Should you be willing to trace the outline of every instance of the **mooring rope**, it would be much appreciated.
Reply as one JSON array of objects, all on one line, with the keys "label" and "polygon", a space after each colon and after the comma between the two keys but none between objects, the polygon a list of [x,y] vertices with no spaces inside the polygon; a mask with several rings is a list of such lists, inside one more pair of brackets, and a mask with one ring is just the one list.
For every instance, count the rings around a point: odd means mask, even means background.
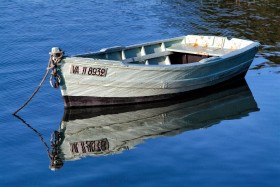
[{"label": "mooring rope", "polygon": [[[50,78],[51,80],[54,76],[55,81],[55,85],[54,87],[57,88],[59,84],[59,79],[57,78],[60,78],[58,74],[57,73],[57,65],[62,59],[64,52],[59,49],[58,48],[59,52],[54,52],[53,49],[51,53],[50,51],[50,58],[48,64],[47,70],[43,78],[40,83],[37,87],[35,91],[33,93],[24,104],[13,113],[13,115],[16,115],[20,110],[26,106],[39,90],[47,77],[49,73],[49,72],[51,68],[53,72]],[[53,86],[52,83],[50,84]]]},{"label": "mooring rope", "polygon": [[13,115],[17,115],[15,114],[18,113],[21,109],[25,107],[35,95],[39,90],[43,83],[47,77],[48,73],[49,75],[50,68],[47,68],[47,70],[42,80],[36,89],[26,102],[18,109],[13,113]]}]

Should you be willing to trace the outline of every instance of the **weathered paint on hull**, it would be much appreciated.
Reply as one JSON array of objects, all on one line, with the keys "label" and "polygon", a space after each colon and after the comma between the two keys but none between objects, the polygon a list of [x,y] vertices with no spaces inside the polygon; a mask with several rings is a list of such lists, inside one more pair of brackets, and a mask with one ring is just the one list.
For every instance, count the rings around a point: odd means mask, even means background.
[{"label": "weathered paint on hull", "polygon": [[64,102],[64,106],[67,108],[83,107],[96,106],[101,106],[120,105],[136,103],[140,103],[157,101],[180,97],[191,97],[200,93],[200,92],[207,91],[214,89],[215,89],[226,84],[232,83],[234,81],[244,78],[247,72],[247,69],[246,71],[241,73],[238,75],[214,85],[202,88],[189,91],[180,93],[168,94],[151,96],[139,97],[101,97],[79,96],[63,96]]}]

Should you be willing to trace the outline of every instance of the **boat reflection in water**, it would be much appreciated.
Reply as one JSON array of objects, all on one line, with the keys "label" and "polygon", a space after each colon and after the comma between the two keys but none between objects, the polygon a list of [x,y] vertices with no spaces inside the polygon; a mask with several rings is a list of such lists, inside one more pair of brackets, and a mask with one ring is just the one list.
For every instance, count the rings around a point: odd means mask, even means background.
[{"label": "boat reflection in water", "polygon": [[209,127],[224,120],[237,119],[246,116],[251,112],[259,110],[250,90],[245,80],[239,81],[220,88],[216,88],[209,92],[190,97],[187,99],[179,99],[175,101],[169,101],[137,105],[94,108],[70,109],[66,110],[62,121],[59,130],[54,132],[52,142],[52,150],[51,169],[58,169],[62,166],[64,161],[71,160],[76,160],[86,156],[95,156],[108,155],[120,153],[124,150],[128,150],[141,143],[145,139],[163,136],[175,135],[190,130]]}]

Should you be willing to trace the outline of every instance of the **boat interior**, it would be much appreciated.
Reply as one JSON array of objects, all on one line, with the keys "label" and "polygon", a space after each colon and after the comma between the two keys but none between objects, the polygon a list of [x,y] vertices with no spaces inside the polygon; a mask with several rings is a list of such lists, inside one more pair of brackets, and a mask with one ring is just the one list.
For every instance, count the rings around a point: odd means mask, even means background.
[{"label": "boat interior", "polygon": [[124,47],[115,47],[102,49],[97,52],[79,55],[74,57],[90,58],[98,60],[121,61],[122,63],[131,64],[154,65],[164,65],[183,64],[187,64],[197,62],[206,62],[211,57],[217,57],[222,56],[231,52],[242,48],[247,46],[253,42],[234,38],[230,39],[226,37],[208,36],[189,35],[185,36],[171,39],[153,42],[130,46]]}]

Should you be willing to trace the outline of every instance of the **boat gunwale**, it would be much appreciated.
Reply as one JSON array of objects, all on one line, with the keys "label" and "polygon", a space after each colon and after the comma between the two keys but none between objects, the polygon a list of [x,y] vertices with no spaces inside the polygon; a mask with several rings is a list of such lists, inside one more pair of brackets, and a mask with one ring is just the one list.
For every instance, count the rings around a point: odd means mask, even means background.
[{"label": "boat gunwale", "polygon": [[[228,40],[239,40],[244,41],[251,42],[250,44],[246,46],[239,49],[237,49],[233,51],[232,52],[240,50],[245,48],[253,44],[257,45],[255,46],[260,46],[260,44],[261,43],[246,39],[232,38],[223,36],[205,35],[184,35],[186,36],[181,36],[172,38],[159,40],[155,41],[140,43],[142,44],[137,44],[125,46],[116,46],[105,48],[103,48],[98,51],[96,51],[69,56],[69,58],[87,58],[82,56],[90,55],[103,54],[120,51],[128,49],[131,49],[146,46],[163,43],[172,41],[181,40],[181,39],[184,40],[189,36],[193,36],[210,37],[219,37],[224,38]],[[121,62],[124,60],[107,60],[109,61],[114,61]],[[98,60],[105,60],[107,59],[95,59]],[[223,56],[225,55],[220,55]]]},{"label": "boat gunwale", "polygon": [[[212,65],[216,63],[221,63],[225,62],[230,59],[234,58],[238,58],[249,52],[249,51],[259,47],[261,45],[257,42],[254,42],[249,45],[245,47],[231,52],[222,56],[217,56],[204,59],[200,60],[200,61],[187,64],[180,64],[164,65],[158,64],[160,65],[148,64],[150,65],[140,64],[126,63],[122,61],[109,60],[78,57],[68,57],[68,59],[72,59],[77,60],[79,61],[74,63],[77,65],[92,64],[104,66],[109,67],[122,68],[139,69],[149,71],[149,70],[154,71],[152,70],[169,71],[171,70],[176,71],[181,71],[185,70],[181,68],[185,68],[187,69],[192,67],[201,66],[207,66],[205,67]],[[63,60],[67,60],[67,57],[66,59]]]},{"label": "boat gunwale", "polygon": [[[183,41],[188,35],[185,36],[175,37],[174,38],[158,40],[157,41],[145,42],[140,44],[136,44],[125,46],[117,46],[105,48],[100,49],[99,51],[95,51],[87,53],[78,54],[71,56],[70,57],[70,58],[73,57],[86,58],[81,56],[87,55],[104,54],[108,53],[109,52],[114,52],[120,50],[122,47],[122,50],[128,49],[139,48],[137,47],[147,46],[151,45],[158,44],[170,41],[182,39]],[[117,50],[114,50],[115,49]]]}]

